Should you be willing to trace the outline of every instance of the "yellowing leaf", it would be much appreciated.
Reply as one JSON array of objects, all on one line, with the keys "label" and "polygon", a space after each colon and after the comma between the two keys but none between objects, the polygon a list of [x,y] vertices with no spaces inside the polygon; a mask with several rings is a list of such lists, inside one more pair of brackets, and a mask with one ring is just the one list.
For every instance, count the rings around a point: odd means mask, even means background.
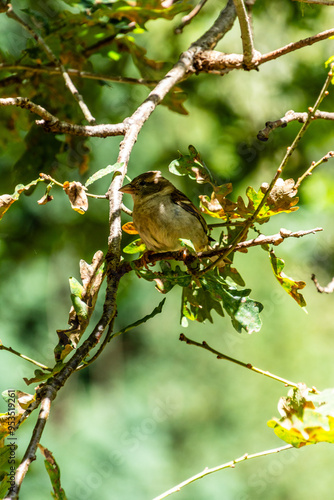
[{"label": "yellowing leaf", "polygon": [[292,278],[288,277],[283,271],[284,266],[285,264],[283,259],[277,258],[273,250],[271,250],[269,255],[273,271],[276,278],[279,282],[285,291],[298,303],[300,307],[306,307],[306,302],[303,295],[298,291],[302,289],[307,285],[304,281],[297,281]]},{"label": "yellowing leaf", "polygon": [[274,429],[275,434],[281,439],[290,444],[298,448],[307,445],[322,442],[334,443],[334,389],[327,389],[320,393],[315,394],[303,385],[301,383],[298,388],[294,388],[288,391],[288,396],[280,399],[278,407],[282,417],[279,419],[275,418],[267,422],[268,426]]},{"label": "yellowing leaf", "polygon": [[9,208],[11,205],[11,204],[15,202],[15,199],[10,195],[5,194],[0,196],[0,219],[2,218],[5,213]]},{"label": "yellowing leaf", "polygon": [[133,222],[126,222],[122,227],[122,229],[125,233],[130,234],[138,234],[138,231],[136,230],[134,225]]},{"label": "yellowing leaf", "polygon": [[33,186],[38,185],[36,184],[42,181],[42,178],[38,178],[26,185],[20,184],[15,187],[15,192],[11,195],[5,194],[0,196],[0,220],[4,215],[5,213],[13,203],[19,199],[21,193],[25,191],[27,191]]}]

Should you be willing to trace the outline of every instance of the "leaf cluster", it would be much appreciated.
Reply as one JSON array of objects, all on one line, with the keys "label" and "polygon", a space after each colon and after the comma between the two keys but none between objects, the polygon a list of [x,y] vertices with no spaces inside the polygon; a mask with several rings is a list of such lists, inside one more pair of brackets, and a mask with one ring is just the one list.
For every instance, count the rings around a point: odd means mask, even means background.
[{"label": "leaf cluster", "polygon": [[[213,270],[214,263],[204,258],[190,262],[185,259],[186,269],[177,266],[173,268],[166,262],[160,262],[160,271],[154,271],[147,268],[136,271],[139,276],[149,281],[155,281],[157,290],[162,293],[168,293],[176,284],[182,288],[181,314],[181,324],[187,327],[187,320],[202,322],[207,320],[213,322],[212,311],[216,311],[217,315],[224,316],[224,310],[230,317],[233,326],[240,334],[243,328],[247,333],[258,332],[261,327],[260,315],[263,305],[249,297],[251,290],[245,287],[244,281],[236,268],[232,266],[234,251],[227,253],[225,259]],[[240,195],[236,203],[228,197],[232,192],[232,183],[217,186],[210,171],[194,146],[189,146],[189,154],[179,153],[179,157],[170,163],[169,170],[175,175],[186,176],[200,184],[208,183],[212,188],[211,198],[200,194],[202,212],[221,221],[218,225],[223,227],[217,239],[220,243],[214,244],[213,249],[217,251],[217,256],[224,255],[224,250],[247,238],[250,227],[257,231],[256,224],[264,224],[273,216],[283,212],[290,213],[298,209],[295,185],[292,179],[285,180],[279,179],[263,204],[268,185],[263,184],[258,192],[251,187],[246,190],[246,203]],[[305,283],[287,277],[282,270],[285,263],[276,257],[272,249],[270,255],[272,266],[275,276],[285,291],[293,297],[302,308],[307,304],[298,290],[304,287]],[[133,254],[146,251],[146,246],[137,238],[123,249],[124,253]],[[131,234],[137,233],[131,222],[123,226],[124,231]],[[195,251],[192,244],[183,240],[182,243],[190,254]],[[251,226],[248,222],[253,217]],[[270,251],[266,245],[265,250]]]}]

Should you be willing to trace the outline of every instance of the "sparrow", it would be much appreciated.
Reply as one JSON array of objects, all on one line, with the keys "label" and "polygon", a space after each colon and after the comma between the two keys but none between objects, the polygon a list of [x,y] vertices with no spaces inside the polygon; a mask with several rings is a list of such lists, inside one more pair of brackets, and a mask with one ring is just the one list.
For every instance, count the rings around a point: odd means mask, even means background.
[{"label": "sparrow", "polygon": [[209,244],[208,227],[202,215],[190,200],[169,181],[161,175],[161,171],[148,171],[134,178],[131,183],[124,186],[118,191],[131,194],[134,203],[133,210],[133,223],[147,249],[158,253],[183,249],[179,238],[191,240],[197,252],[205,250]]}]

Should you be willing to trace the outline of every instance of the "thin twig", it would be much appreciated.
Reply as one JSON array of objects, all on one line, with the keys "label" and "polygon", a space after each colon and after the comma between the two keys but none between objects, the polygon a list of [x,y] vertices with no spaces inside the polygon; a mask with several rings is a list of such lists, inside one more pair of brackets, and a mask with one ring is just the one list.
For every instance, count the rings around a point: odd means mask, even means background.
[{"label": "thin twig", "polygon": [[11,4],[8,4],[7,16],[13,19],[23,26],[28,32],[36,41],[43,49],[46,54],[48,58],[56,67],[60,69],[66,85],[72,94],[75,100],[77,101],[82,112],[87,121],[92,125],[97,121],[95,119],[90,112],[88,107],[83,100],[82,96],[79,93],[62,63],[57,58],[51,49],[41,36],[37,33],[21,18],[15,13],[13,9]]},{"label": "thin twig", "polygon": [[[270,132],[280,127],[285,128],[291,121],[297,121],[301,123],[305,123],[308,118],[308,112],[295,112],[289,109],[283,117],[275,121],[270,121],[266,122],[264,129],[260,130],[257,136],[258,139],[264,142],[268,140]],[[321,119],[334,121],[334,113],[317,110],[314,114],[313,120]]]},{"label": "thin twig", "polygon": [[260,64],[264,63],[282,56],[297,50],[304,47],[309,46],[320,41],[327,39],[334,35],[334,28],[326,30],[315,35],[300,40],[296,42],[293,42],[271,52],[262,55]]},{"label": "thin twig", "polygon": [[114,321],[114,317],[112,321],[109,325],[108,330],[102,343],[97,351],[91,358],[80,365],[76,368],[76,371],[78,371],[85,368],[91,364],[98,358],[109,342],[112,334],[113,327]]},{"label": "thin twig", "polygon": [[[205,50],[197,52],[194,63],[194,66],[197,72],[202,72],[218,74],[225,74],[235,69],[244,69],[243,62],[243,55],[239,54],[227,54],[212,50]],[[307,38],[297,41],[265,54],[261,55],[258,51],[254,55],[252,63],[248,65],[247,69],[255,69],[260,65],[283,56],[287,54],[331,37],[334,35],[334,29],[329,29]]]},{"label": "thin twig", "polygon": [[246,68],[252,63],[255,54],[254,50],[253,37],[251,27],[245,5],[243,0],[234,0],[234,3],[239,21],[241,31],[241,35],[243,48],[243,62]]},{"label": "thin twig", "polygon": [[[47,174],[41,173],[39,174],[42,179],[53,184],[55,184],[60,187],[63,188],[64,188],[64,184],[56,180],[49,175]],[[107,195],[106,194],[102,195],[98,195],[86,192],[87,193],[85,193],[87,197],[91,197],[95,199],[108,199]]]},{"label": "thin twig", "polygon": [[[101,74],[78,70],[79,69],[68,68],[67,73],[72,76],[84,79],[90,79],[102,81],[108,81],[118,83],[126,84],[152,86],[158,84],[157,80],[153,80],[141,78],[134,78],[118,76],[114,76]],[[9,71],[7,70],[24,71],[34,73],[42,73],[62,75],[61,69],[51,66],[31,66],[29,65],[0,63],[0,70]],[[8,81],[7,84],[11,84]]]},{"label": "thin twig", "polygon": [[333,293],[334,289],[334,278],[324,287],[321,286],[315,276],[315,274],[313,274],[312,273],[311,278],[315,285],[319,293]]},{"label": "thin twig", "polygon": [[228,468],[234,468],[236,464],[248,460],[265,456],[271,455],[283,451],[294,448],[292,444],[288,444],[274,449],[266,450],[262,452],[251,454],[245,454],[238,458],[234,459],[234,460],[212,468],[207,467],[201,472],[180,483],[162,494],[154,498],[153,500],[162,500],[172,494],[180,491],[183,487],[188,485],[195,481],[215,472]]},{"label": "thin twig", "polygon": [[211,347],[204,341],[200,343],[188,338],[181,332],[179,340],[185,342],[189,345],[193,345],[204,349],[216,355],[218,359],[222,359],[226,360],[260,374],[282,383],[288,386],[298,388],[298,384],[294,382],[288,380],[271,373],[268,371],[260,369],[255,367],[250,363],[245,363],[241,361],[226,355],[216,350]]},{"label": "thin twig", "polygon": [[0,98],[0,106],[17,106],[28,110],[42,118],[42,120],[37,120],[36,124],[41,126],[48,132],[68,134],[89,137],[106,137],[124,135],[126,128],[125,123],[92,125],[82,126],[63,121],[61,121],[44,108],[25,97],[15,97],[13,98]]},{"label": "thin twig", "polygon": [[136,24],[135,22],[131,22],[124,27],[125,28],[119,29],[117,31],[117,32],[107,37],[97,41],[97,42],[83,49],[82,54],[87,58],[95,52],[109,45],[116,40],[114,39],[121,34],[126,34],[132,31],[136,28]]},{"label": "thin twig", "polygon": [[182,17],[180,25],[179,25],[174,29],[174,33],[177,34],[181,34],[183,30],[184,27],[190,23],[193,19],[200,11],[203,7],[207,1],[208,0],[200,0],[200,1],[194,8],[190,13]]},{"label": "thin twig", "polygon": [[330,151],[317,162],[313,161],[311,165],[301,177],[299,177],[294,187],[294,189],[298,189],[299,188],[301,183],[306,177],[311,176],[314,169],[323,163],[327,162],[330,159],[334,157],[334,151]]},{"label": "thin twig", "polygon": [[26,356],[15,350],[10,347],[7,347],[0,342],[0,350],[5,350],[15,355],[20,357],[25,360],[43,369],[48,371],[52,371],[52,369],[43,364],[42,364],[37,361]]},{"label": "thin twig", "polygon": [[121,210],[125,213],[130,216],[132,216],[132,210],[131,210],[122,203],[121,206]]}]

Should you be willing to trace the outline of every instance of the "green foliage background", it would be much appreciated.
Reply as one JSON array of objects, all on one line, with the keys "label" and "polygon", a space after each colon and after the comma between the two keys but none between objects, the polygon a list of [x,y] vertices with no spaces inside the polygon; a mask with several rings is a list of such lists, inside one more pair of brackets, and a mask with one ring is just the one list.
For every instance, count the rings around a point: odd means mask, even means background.
[{"label": "green foliage background", "polygon": [[[61,469],[62,484],[69,499],[149,499],[207,466],[214,466],[239,456],[282,445],[265,422],[277,414],[277,400],[287,392],[284,386],[217,359],[209,353],[179,342],[179,290],[171,291],[162,315],[113,341],[97,362],[70,379],[55,401],[42,441],[53,453]],[[198,194],[208,194],[196,185],[168,175],[167,166],[179,150],[185,152],[189,144],[194,144],[219,181],[233,181],[235,198],[251,184],[256,190],[262,182],[269,181],[300,125],[294,123],[273,133],[266,144],[257,141],[256,135],[266,121],[282,117],[287,110],[304,111],[314,102],[327,74],[323,64],[333,53],[332,39],[301,50],[262,66],[259,72],[234,72],[223,77],[202,75],[186,80],[181,87],[187,94],[185,105],[190,115],[179,115],[160,105],[143,129],[132,155],[129,172],[132,177],[148,169],[160,169],[196,202]],[[323,226],[325,232],[299,240],[287,241],[275,252],[286,261],[286,274],[306,281],[307,316],[278,285],[271,271],[268,256],[259,248],[250,249],[248,255],[239,254],[235,262],[254,298],[264,304],[262,331],[251,335],[235,333],[228,318],[215,317],[215,324],[192,324],[185,333],[198,341],[204,340],[226,354],[295,381],[303,381],[320,389],[333,386],[333,360],[332,296],[318,295],[309,277],[313,271],[324,284],[333,277],[334,216],[333,165],[329,161],[301,186],[299,211],[270,220],[270,235],[282,227],[294,230]],[[1,222],[0,259],[0,309],[2,342],[48,364],[52,362],[57,329],[66,328],[70,303],[68,277],[79,277],[78,259],[90,260],[96,248],[106,251],[108,210],[107,202],[93,199],[85,217],[73,212],[60,191],[53,202],[41,207],[36,202],[43,194],[38,190],[14,204]],[[222,499],[236,500],[261,499],[329,498],[332,492],[331,467],[334,457],[332,446],[323,444],[251,461],[194,483],[177,494],[180,500]],[[61,151],[59,140],[35,128],[27,132],[32,117],[24,110],[14,111],[15,129],[10,133],[6,127],[13,110],[1,108],[0,192],[12,192],[16,184],[34,179],[40,171],[56,172],[58,180],[81,180],[116,160],[120,138],[89,139],[84,146],[89,148],[89,168],[82,176],[77,169],[86,153],[78,138]],[[255,4],[256,47],[263,53],[330,27],[334,19],[332,10],[285,1],[266,1]],[[222,5],[213,0],[179,37],[171,32],[181,19],[148,21],[146,32],[134,34],[136,42],[147,49],[147,58],[172,62],[207,27]],[[99,122],[116,122],[129,115],[148,94],[145,87],[117,84],[103,85],[87,80],[80,90]],[[122,279],[116,329],[120,328],[148,313],[161,299],[152,284],[131,275]],[[332,123],[314,122],[289,164],[286,176],[296,179],[309,165],[334,147]],[[21,377],[32,377],[33,367],[8,353],[1,352],[1,387],[27,390]],[[34,462],[22,488],[22,499],[48,499],[50,488],[41,456]],[[140,76],[129,57],[107,63],[96,55],[89,58],[94,70]],[[1,14],[0,19],[0,46],[16,57],[15,44],[20,42],[21,32]],[[240,52],[240,35],[237,25],[218,47],[225,52]],[[19,432],[19,457],[25,451],[36,417],[35,413]],[[63,82],[47,77],[35,90],[47,107],[47,91]],[[104,193],[109,184],[105,178],[94,185],[95,193]],[[324,105],[330,112],[334,107],[334,92],[331,88]],[[42,150],[24,151],[28,133],[29,142]],[[2,96],[16,95],[13,86],[2,89]],[[132,239],[125,234],[125,245]]]}]

